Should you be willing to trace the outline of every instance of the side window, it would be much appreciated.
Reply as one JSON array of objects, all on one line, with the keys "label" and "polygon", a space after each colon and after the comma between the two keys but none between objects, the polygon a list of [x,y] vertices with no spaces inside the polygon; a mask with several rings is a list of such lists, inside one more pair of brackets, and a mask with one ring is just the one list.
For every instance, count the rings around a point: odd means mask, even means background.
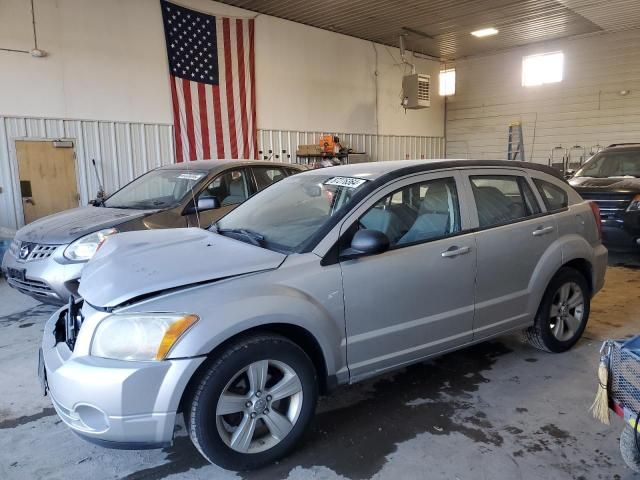
[{"label": "side window", "polygon": [[564,209],[568,207],[568,194],[564,189],[549,182],[540,179],[534,178],[533,181],[543,200],[548,211],[551,212]]},{"label": "side window", "polygon": [[272,184],[285,178],[285,174],[281,168],[269,167],[251,167],[257,184],[258,191],[262,190]]},{"label": "side window", "polygon": [[209,198],[216,197],[223,206],[241,203],[248,198],[248,185],[245,171],[241,169],[225,172],[214,179],[200,194],[200,198]]},{"label": "side window", "polygon": [[540,213],[540,209],[531,190],[524,177],[499,175],[483,175],[470,177],[473,192],[478,212],[479,224],[481,228],[489,227],[512,222]]},{"label": "side window", "polygon": [[284,167],[287,173],[289,176],[294,175],[301,172],[300,171],[300,170],[293,168]]},{"label": "side window", "polygon": [[396,191],[380,200],[360,218],[359,224],[361,228],[380,230],[389,237],[391,246],[400,246],[445,237],[460,231],[460,218],[458,198],[455,182],[453,178],[444,178],[410,185]]}]

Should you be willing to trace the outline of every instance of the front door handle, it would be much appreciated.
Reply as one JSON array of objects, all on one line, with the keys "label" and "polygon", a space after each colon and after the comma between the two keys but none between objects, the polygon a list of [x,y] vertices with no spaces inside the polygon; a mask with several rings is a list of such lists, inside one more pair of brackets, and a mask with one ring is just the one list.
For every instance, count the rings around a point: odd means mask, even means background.
[{"label": "front door handle", "polygon": [[453,257],[469,253],[471,250],[469,246],[461,247],[453,246],[448,249],[442,252],[441,255],[442,257],[447,258]]},{"label": "front door handle", "polygon": [[554,228],[553,226],[548,226],[546,227],[540,227],[533,231],[532,234],[534,236],[541,236],[553,232]]}]

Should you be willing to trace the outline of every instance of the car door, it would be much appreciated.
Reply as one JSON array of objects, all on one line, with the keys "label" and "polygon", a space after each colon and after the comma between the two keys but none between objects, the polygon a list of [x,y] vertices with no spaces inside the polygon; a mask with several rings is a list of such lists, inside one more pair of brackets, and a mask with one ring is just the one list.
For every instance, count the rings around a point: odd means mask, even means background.
[{"label": "car door", "polygon": [[216,176],[198,195],[195,201],[197,202],[199,198],[217,198],[220,204],[219,208],[188,215],[189,226],[196,226],[207,227],[235,208],[249,197],[251,182],[249,171],[245,168],[238,168],[225,171]]},{"label": "car door", "polygon": [[536,312],[532,310],[530,299],[532,292],[532,279],[541,258],[558,237],[556,221],[553,216],[543,212],[527,174],[520,170],[498,169],[477,169],[465,171],[465,185],[475,205],[473,221],[477,230],[475,237],[477,252],[477,268],[476,301],[474,325],[474,340],[495,335],[511,329],[529,325]]},{"label": "car door", "polygon": [[453,348],[471,340],[474,308],[475,252],[473,234],[465,231],[468,225],[465,207],[460,204],[460,184],[457,174],[449,172],[416,176],[396,182],[379,192],[352,213],[342,226],[341,247],[347,247],[356,229],[365,228],[383,231],[390,239],[390,250],[380,254],[340,261],[343,281],[348,358],[351,378],[355,380]]}]

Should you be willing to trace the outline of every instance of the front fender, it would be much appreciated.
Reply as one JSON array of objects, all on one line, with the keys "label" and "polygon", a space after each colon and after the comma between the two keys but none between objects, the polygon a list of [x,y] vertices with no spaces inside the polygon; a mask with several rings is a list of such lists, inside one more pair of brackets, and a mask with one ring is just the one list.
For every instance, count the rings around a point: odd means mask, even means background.
[{"label": "front fender", "polygon": [[334,291],[323,297],[323,303],[316,301],[315,297],[299,289],[281,284],[256,281],[254,276],[243,279],[196,287],[157,297],[127,308],[126,311],[177,311],[197,314],[201,318],[178,342],[169,354],[169,358],[182,358],[206,355],[227,340],[247,330],[271,324],[286,324],[303,328],[315,338],[323,354],[328,375],[347,376],[342,299],[342,292]]}]

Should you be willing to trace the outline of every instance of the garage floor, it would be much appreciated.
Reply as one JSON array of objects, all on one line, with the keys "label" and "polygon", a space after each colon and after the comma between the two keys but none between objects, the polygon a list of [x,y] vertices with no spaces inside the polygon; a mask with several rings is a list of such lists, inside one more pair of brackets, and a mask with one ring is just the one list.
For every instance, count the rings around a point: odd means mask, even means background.
[{"label": "garage floor", "polygon": [[640,332],[640,270],[636,267],[614,266],[608,270],[606,288],[593,301],[591,321],[584,338],[573,351],[562,355],[544,354],[509,336],[354,386],[342,388],[321,401],[312,431],[298,451],[281,463],[256,473],[234,474],[206,464],[191,445],[181,425],[174,446],[163,450],[130,452],[106,450],[80,441],[57,417],[47,398],[39,396],[35,369],[43,322],[53,310],[13,292],[0,280],[0,460],[0,479],[78,478],[95,480],[119,478],[134,479],[318,478],[471,479],[622,479],[637,478],[624,465],[618,452],[618,435],[623,425],[615,416],[610,427],[595,422],[587,412],[596,388],[595,374],[601,340]]}]

